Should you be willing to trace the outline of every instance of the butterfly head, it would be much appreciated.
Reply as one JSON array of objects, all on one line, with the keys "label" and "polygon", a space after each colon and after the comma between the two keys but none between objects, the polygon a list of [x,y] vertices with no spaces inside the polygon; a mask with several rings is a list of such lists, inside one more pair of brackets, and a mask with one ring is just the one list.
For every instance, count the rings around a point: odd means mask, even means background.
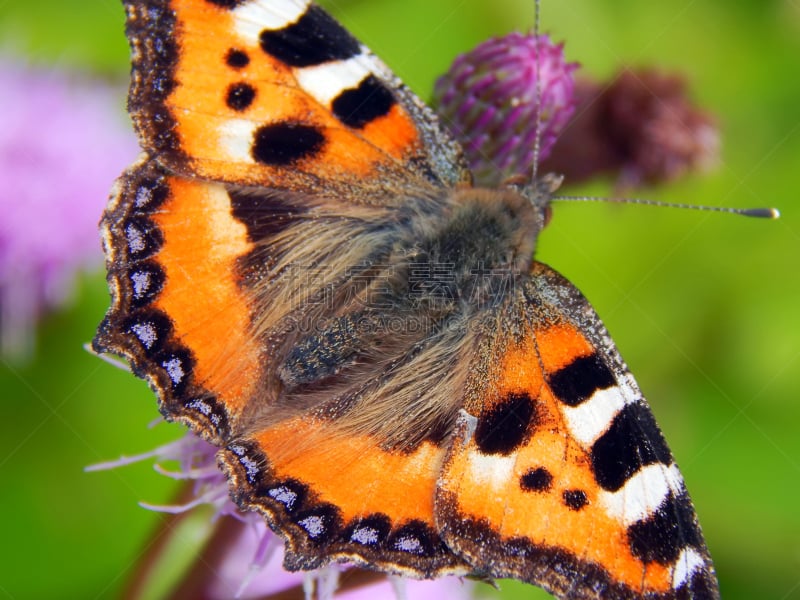
[{"label": "butterfly head", "polygon": [[478,261],[488,268],[508,270],[514,273],[528,273],[531,267],[539,233],[549,222],[551,214],[550,206],[552,195],[558,188],[562,179],[559,175],[547,175],[531,181],[522,177],[511,178],[495,189],[479,187],[466,187],[457,189],[453,198],[453,212],[449,214],[448,224],[438,235],[449,242],[442,244],[447,247],[464,246],[459,252],[460,260],[471,264],[469,268],[476,269]]},{"label": "butterfly head", "polygon": [[552,210],[551,206],[555,193],[560,187],[564,178],[562,174],[548,173],[541,177],[532,177],[517,176],[507,179],[501,187],[513,191],[527,202],[534,212],[536,224],[535,236],[542,229],[549,224],[552,216]]},{"label": "butterfly head", "polygon": [[519,188],[519,193],[529,201],[533,207],[541,213],[542,222],[541,227],[546,226],[550,221],[552,214],[551,206],[553,195],[560,187],[563,181],[563,176],[555,173],[548,173],[540,178],[535,178],[530,182],[523,185]]}]

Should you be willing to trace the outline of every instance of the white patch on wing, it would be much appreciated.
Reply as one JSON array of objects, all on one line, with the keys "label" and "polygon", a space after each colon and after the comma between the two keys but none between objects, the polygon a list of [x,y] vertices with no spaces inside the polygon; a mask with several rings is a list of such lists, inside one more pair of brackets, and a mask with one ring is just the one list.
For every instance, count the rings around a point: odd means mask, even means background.
[{"label": "white patch on wing", "polygon": [[251,163],[255,162],[251,153],[255,130],[258,125],[252,121],[243,119],[231,119],[224,122],[217,131],[219,147],[229,160],[236,162]]},{"label": "white patch on wing", "polygon": [[322,517],[316,515],[312,515],[299,521],[298,524],[304,528],[311,538],[315,538],[321,535],[325,532],[325,526]]},{"label": "white patch on wing", "polygon": [[143,251],[146,247],[146,243],[142,231],[138,228],[131,224],[128,224],[125,231],[129,251],[133,253]]},{"label": "white patch on wing", "polygon": [[350,539],[351,541],[359,543],[363,545],[372,545],[378,542],[379,538],[378,532],[376,529],[369,527],[361,527],[355,529],[352,533]]},{"label": "white patch on wing", "polygon": [[203,415],[208,416],[213,411],[210,405],[202,400],[198,399],[195,399],[187,404],[188,407],[197,410],[203,414]]},{"label": "white patch on wing", "polygon": [[268,490],[268,495],[285,506],[289,510],[293,509],[294,504],[297,499],[297,495],[295,492],[284,486],[280,486]]},{"label": "white patch on wing", "polygon": [[673,589],[677,589],[687,582],[695,572],[705,567],[705,562],[702,556],[693,547],[684,547],[674,565],[672,577],[672,585]]},{"label": "white patch on wing", "polygon": [[501,456],[486,455],[476,451],[472,451],[468,453],[470,475],[478,485],[486,486],[487,490],[503,489],[509,480],[513,475],[516,457],[513,455],[505,457]]},{"label": "white patch on wing", "polygon": [[144,271],[140,272],[133,272],[130,277],[133,285],[135,299],[141,298],[149,289],[151,284],[151,273]]},{"label": "white patch on wing", "polygon": [[362,80],[372,73],[371,69],[367,66],[362,54],[348,59],[324,63],[316,66],[296,69],[295,74],[300,87],[322,104],[326,106],[345,90],[357,87]]},{"label": "white patch on wing", "polygon": [[676,497],[683,491],[683,481],[677,465],[673,464],[668,466],[661,463],[656,463],[642,467],[638,472],[631,476],[621,488],[615,492],[601,492],[598,499],[610,515],[618,519],[627,527],[652,515],[667,497],[671,491]]},{"label": "white patch on wing", "polygon": [[138,208],[142,208],[147,206],[152,200],[152,189],[148,187],[141,187],[137,189],[135,196],[135,206]]},{"label": "white patch on wing", "polygon": [[241,465],[245,468],[247,477],[250,482],[254,482],[259,474],[259,468],[256,462],[247,456],[247,451],[245,447],[237,444],[232,444],[227,448],[237,456]]},{"label": "white patch on wing", "polygon": [[265,29],[274,30],[281,29],[297,22],[308,9],[311,0],[251,0],[235,8],[232,12],[235,31],[250,44],[258,46],[260,33]]},{"label": "white patch on wing", "polygon": [[147,322],[145,323],[139,323],[132,325],[131,329],[136,336],[145,347],[149,349],[158,341],[158,334],[156,328],[152,323]]},{"label": "white patch on wing", "polygon": [[617,384],[620,388],[622,394],[627,402],[632,402],[641,398],[641,393],[635,383],[630,373],[626,372],[621,378],[617,380]]},{"label": "white patch on wing", "polygon": [[176,385],[181,383],[186,374],[183,368],[182,361],[177,358],[173,358],[162,363],[162,365],[165,369],[171,381]]},{"label": "white patch on wing", "polygon": [[562,405],[561,408],[571,433],[585,447],[589,447],[609,428],[614,418],[624,406],[630,402],[630,398],[626,398],[625,389],[618,386],[595,391],[592,396],[577,406]]},{"label": "white patch on wing", "polygon": [[402,536],[396,540],[394,544],[395,548],[401,551],[417,554],[422,550],[422,544],[418,538],[410,536]]}]

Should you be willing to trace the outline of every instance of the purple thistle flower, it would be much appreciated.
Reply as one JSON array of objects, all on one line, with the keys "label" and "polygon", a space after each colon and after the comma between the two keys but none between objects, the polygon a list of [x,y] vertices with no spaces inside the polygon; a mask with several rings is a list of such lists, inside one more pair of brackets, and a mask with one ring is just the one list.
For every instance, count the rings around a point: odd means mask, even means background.
[{"label": "purple thistle flower", "polygon": [[578,79],[576,86],[577,113],[542,166],[544,170],[558,172],[573,184],[605,173],[616,177],[618,194],[631,188],[674,181],[690,173],[708,171],[719,163],[719,134],[713,116],[700,108],[692,101],[688,83],[682,75],[650,67],[632,70],[624,69],[607,81],[597,81],[586,77]]},{"label": "purple thistle flower", "polygon": [[63,306],[68,299],[77,271],[98,267],[102,264],[97,222],[107,199],[109,184],[138,153],[136,140],[124,118],[124,90],[78,80],[58,72],[34,70],[0,59],[0,179],[3,183],[0,204],[0,354],[23,359],[32,352],[36,320],[43,312]]},{"label": "purple thistle flower", "polygon": [[[146,453],[92,466],[86,470],[92,471],[110,469],[150,459],[155,459],[154,469],[161,474],[176,480],[187,481],[189,488],[184,495],[189,499],[173,505],[155,505],[140,501],[141,506],[155,511],[178,515],[208,504],[213,508],[212,519],[219,528],[225,529],[212,537],[224,536],[231,551],[219,558],[218,564],[210,565],[202,553],[195,568],[190,569],[188,578],[179,584],[180,589],[173,592],[180,597],[197,597],[202,586],[202,598],[242,598],[259,597],[303,584],[303,575],[284,572],[281,566],[283,543],[267,527],[263,517],[256,512],[241,512],[230,498],[226,479],[216,462],[216,447],[189,432],[179,439]],[[197,568],[213,568],[212,572],[199,574]],[[147,582],[133,581],[131,587],[144,586]],[[139,574],[145,580],[149,574],[145,571]],[[208,581],[203,580],[203,575],[208,575]]]},{"label": "purple thistle flower", "polygon": [[[545,158],[574,111],[574,72],[579,65],[565,62],[562,44],[555,44],[545,35],[538,36],[513,33],[504,37],[491,39],[456,59],[448,72],[437,81],[434,92],[434,99],[439,115],[464,147],[467,159],[479,185],[495,185],[512,176],[530,174],[533,166],[536,135],[540,136],[539,158]],[[537,107],[537,71],[539,75],[539,102]]]},{"label": "purple thistle flower", "polygon": [[[86,470],[94,471],[115,468],[154,458],[156,471],[171,478],[189,482],[188,500],[175,505],[157,506],[141,502],[144,508],[179,515],[204,505],[211,505],[216,530],[207,544],[208,552],[201,551],[195,563],[183,576],[171,593],[173,597],[213,600],[227,600],[231,598],[267,600],[272,597],[283,597],[291,588],[299,595],[304,589],[307,597],[322,600],[357,600],[413,598],[419,600],[446,598],[461,599],[471,598],[472,584],[453,576],[430,581],[420,581],[382,575],[336,563],[310,573],[288,572],[283,569],[283,540],[269,530],[263,517],[255,512],[241,512],[229,497],[227,480],[216,464],[217,448],[188,432],[184,437],[147,453],[93,466]],[[149,555],[142,558],[145,567],[137,572],[140,578],[147,579],[153,566]],[[133,581],[127,597],[137,597],[132,591],[148,586],[146,581]],[[217,552],[217,545],[225,545],[224,553]]]}]

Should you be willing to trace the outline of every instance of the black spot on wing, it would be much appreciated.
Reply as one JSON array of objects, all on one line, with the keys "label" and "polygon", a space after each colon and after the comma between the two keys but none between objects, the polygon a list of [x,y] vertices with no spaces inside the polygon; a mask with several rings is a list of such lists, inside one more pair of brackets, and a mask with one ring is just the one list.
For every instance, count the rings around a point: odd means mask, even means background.
[{"label": "black spot on wing", "polygon": [[225,57],[225,61],[228,66],[234,69],[241,69],[249,65],[250,59],[248,54],[244,51],[233,48],[231,47]]},{"label": "black spot on wing", "polygon": [[531,425],[535,426],[535,401],[526,393],[512,393],[487,411],[480,415],[475,434],[475,439],[480,451],[486,454],[495,454],[508,455],[520,446],[528,438],[531,431]]},{"label": "black spot on wing", "polygon": [[251,152],[253,157],[257,162],[270,166],[289,166],[301,160],[312,157],[320,152],[325,142],[325,137],[316,127],[295,123],[278,123],[260,127],[255,133]]},{"label": "black spot on wing", "polygon": [[675,562],[684,546],[703,547],[702,536],[694,516],[694,510],[686,493],[676,497],[671,493],[651,516],[630,526],[627,533],[629,543],[632,553],[646,563],[655,561],[664,566]]},{"label": "black spot on wing", "polygon": [[615,417],[610,427],[594,444],[591,453],[592,465],[596,481],[606,490],[616,491],[635,473],[643,466],[660,462],[669,465],[672,461],[671,454],[649,408],[641,403],[633,403],[625,406]]},{"label": "black spot on wing", "polygon": [[234,9],[240,5],[245,3],[249,0],[205,0],[208,2],[219,7],[227,9]]},{"label": "black spot on wing", "polygon": [[548,376],[548,383],[554,393],[561,402],[570,406],[577,406],[589,398],[595,391],[609,388],[615,384],[615,379],[612,373],[597,353],[592,355],[578,358],[558,371]]},{"label": "black spot on wing", "polygon": [[240,81],[239,83],[231,84],[228,89],[226,95],[226,105],[233,110],[240,112],[246,110],[252,103],[256,95],[256,89],[251,85]]},{"label": "black spot on wing", "polygon": [[370,75],[361,81],[358,86],[344,91],[332,101],[332,109],[337,118],[347,126],[359,129],[364,127],[374,120],[387,114],[397,101],[390,90],[374,76]]},{"label": "black spot on wing", "polygon": [[535,469],[531,469],[521,476],[520,481],[521,488],[525,491],[531,491],[540,492],[547,491],[551,488],[553,477],[551,473],[544,467],[540,467]]},{"label": "black spot on wing", "polygon": [[565,505],[572,510],[577,511],[581,509],[588,504],[588,499],[586,493],[582,490],[572,489],[574,490],[565,490],[562,495],[563,500]]},{"label": "black spot on wing", "polygon": [[309,67],[331,61],[347,59],[360,53],[359,44],[353,36],[320,7],[313,4],[301,18],[284,28],[275,30],[264,29],[260,35],[260,45],[263,51],[291,67]]}]

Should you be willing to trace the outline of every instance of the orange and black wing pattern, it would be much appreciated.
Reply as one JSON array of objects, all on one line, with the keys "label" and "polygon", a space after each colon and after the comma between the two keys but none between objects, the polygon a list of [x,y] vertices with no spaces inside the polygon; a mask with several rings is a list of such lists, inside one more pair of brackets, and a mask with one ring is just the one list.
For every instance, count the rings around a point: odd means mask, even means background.
[{"label": "orange and black wing pattern", "polygon": [[472,571],[472,567],[451,551],[438,534],[434,517],[434,494],[445,453],[445,447],[429,440],[403,452],[382,448],[380,438],[367,435],[345,435],[322,416],[314,419],[305,416],[266,427],[251,436],[228,445],[220,455],[241,506],[260,511],[287,539],[285,562],[287,568],[308,570],[320,567],[332,560],[345,561],[416,578],[429,578],[452,574],[466,575]]},{"label": "orange and black wing pattern", "polygon": [[[291,329],[303,319],[318,319],[360,306],[373,281],[392,269],[383,263],[398,239],[385,222],[400,221],[440,203],[442,189],[466,177],[458,146],[443,133],[428,109],[338,23],[312,3],[299,0],[235,2],[152,0],[126,3],[134,64],[129,104],[145,153],[117,182],[101,224],[112,303],[94,341],[95,350],[125,355],[135,373],[151,383],[165,418],[182,422],[220,448],[240,504],[262,511],[288,541],[287,567],[304,568],[342,558],[420,577],[469,571],[446,547],[434,529],[433,497],[444,450],[441,441],[419,440],[413,453],[385,448],[386,432],[365,430],[356,436],[315,417],[313,407],[334,392],[322,390],[312,402],[302,385],[303,374],[289,351],[302,335]],[[298,456],[296,437],[315,442]],[[378,476],[394,470],[400,477],[381,481]],[[326,295],[332,290],[339,309],[333,309]],[[386,396],[375,389],[363,392],[367,397]],[[404,194],[416,197],[419,207],[405,201]]]},{"label": "orange and black wing pattern", "polygon": [[496,335],[486,340],[477,357],[475,393],[466,402],[439,482],[436,506],[437,522],[447,544],[477,570],[498,577],[512,577],[544,587],[561,598],[713,598],[719,596],[713,568],[683,480],[649,408],[594,311],[574,286],[542,263],[535,263],[531,279],[523,285],[513,306],[496,317]]},{"label": "orange and black wing pattern", "polygon": [[129,108],[145,150],[174,172],[229,183],[328,193],[338,190],[393,184],[450,185],[466,177],[459,147],[443,132],[430,110],[393,75],[383,63],[322,9],[307,0],[251,1],[143,0],[126,2],[128,35],[134,56]]},{"label": "orange and black wing pattern", "polygon": [[237,261],[253,247],[244,225],[233,216],[229,196],[223,185],[191,180],[171,175],[152,159],[144,159],[119,178],[101,224],[112,304],[92,344],[97,351],[118,353],[128,358],[135,373],[147,380],[159,396],[161,412],[169,419],[181,420],[204,437],[219,445],[231,435],[232,425],[255,391],[255,371],[244,366],[257,364],[261,351],[250,332],[249,301],[238,284]]},{"label": "orange and black wing pattern", "polygon": [[[113,303],[95,341],[96,349],[124,354],[160,394],[162,411],[169,417],[184,420],[209,439],[225,440],[253,397],[270,404],[275,395],[263,382],[264,340],[258,337],[295,309],[298,300],[350,277],[344,271],[374,259],[391,236],[376,234],[374,224],[404,218],[403,190],[432,202],[443,187],[466,177],[458,146],[441,129],[430,112],[386,67],[323,10],[304,0],[229,2],[205,0],[145,0],[126,3],[133,64],[129,107],[146,155],[119,179],[101,224]],[[314,264],[329,268],[321,281],[295,281],[294,272]],[[334,260],[333,247],[348,239],[352,245]]]}]

